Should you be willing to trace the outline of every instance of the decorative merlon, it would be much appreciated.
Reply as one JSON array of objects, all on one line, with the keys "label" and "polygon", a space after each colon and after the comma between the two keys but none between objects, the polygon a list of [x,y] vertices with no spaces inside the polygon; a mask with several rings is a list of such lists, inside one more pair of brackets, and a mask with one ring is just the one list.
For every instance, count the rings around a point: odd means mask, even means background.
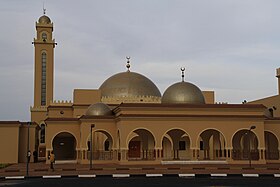
[{"label": "decorative merlon", "polygon": [[69,100],[53,100],[55,101],[51,101],[50,104],[50,105],[55,106],[59,106],[63,105],[66,106],[64,105],[71,106],[73,104],[71,100],[67,101]]},{"label": "decorative merlon", "polygon": [[215,102],[215,104],[228,104],[228,102]]},{"label": "decorative merlon", "polygon": [[47,106],[32,106],[34,107],[30,106],[30,112],[47,112]]},{"label": "decorative merlon", "polygon": [[143,96],[121,97],[111,97],[103,96],[101,99],[102,102],[110,104],[118,104],[123,102],[124,103],[156,103],[161,103],[161,97],[151,96]]}]

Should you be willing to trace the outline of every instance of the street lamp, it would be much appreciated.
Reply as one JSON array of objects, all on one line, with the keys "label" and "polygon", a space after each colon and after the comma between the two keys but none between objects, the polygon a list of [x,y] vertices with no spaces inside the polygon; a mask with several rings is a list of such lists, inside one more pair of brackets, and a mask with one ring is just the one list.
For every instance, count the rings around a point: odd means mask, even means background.
[{"label": "street lamp", "polygon": [[29,147],[29,140],[30,142],[29,138],[29,134],[30,126],[31,122],[27,122],[27,129],[28,127],[27,132],[27,156],[26,154],[27,161],[26,172],[26,176],[30,175],[29,174],[29,165],[31,154]]},{"label": "street lamp", "polygon": [[249,140],[249,166],[251,169],[251,159],[252,161],[251,156],[251,131],[257,127],[255,126],[251,126],[249,130],[248,129],[249,133],[248,132]]},{"label": "street lamp", "polygon": [[92,169],[92,165],[93,155],[93,149],[92,134],[92,130],[95,126],[95,124],[91,124],[90,133],[90,169]]}]

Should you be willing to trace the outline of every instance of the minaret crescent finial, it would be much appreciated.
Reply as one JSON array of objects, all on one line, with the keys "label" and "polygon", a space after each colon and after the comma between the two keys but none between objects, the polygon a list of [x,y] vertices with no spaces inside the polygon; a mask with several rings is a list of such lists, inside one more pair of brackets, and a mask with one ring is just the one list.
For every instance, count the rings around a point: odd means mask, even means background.
[{"label": "minaret crescent finial", "polygon": [[46,13],[46,9],[44,5],[45,3],[43,1],[43,12],[44,16]]},{"label": "minaret crescent finial", "polygon": [[181,69],[182,75],[181,73],[182,78],[182,82],[184,82],[184,80],[185,74],[184,76],[185,67],[181,67]]},{"label": "minaret crescent finial", "polygon": [[128,73],[130,70],[130,57],[128,56],[126,57],[127,61],[127,65],[126,65]]}]

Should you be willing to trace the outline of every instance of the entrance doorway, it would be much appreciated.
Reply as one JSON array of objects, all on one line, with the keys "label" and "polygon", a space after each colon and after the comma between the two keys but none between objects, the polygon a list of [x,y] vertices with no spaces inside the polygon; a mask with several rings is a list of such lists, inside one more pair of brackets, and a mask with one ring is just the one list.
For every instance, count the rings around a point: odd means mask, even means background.
[{"label": "entrance doorway", "polygon": [[62,132],[55,136],[54,140],[53,138],[53,143],[52,143],[55,156],[56,160],[75,160],[76,158],[76,141],[75,137],[71,134],[67,132]]}]

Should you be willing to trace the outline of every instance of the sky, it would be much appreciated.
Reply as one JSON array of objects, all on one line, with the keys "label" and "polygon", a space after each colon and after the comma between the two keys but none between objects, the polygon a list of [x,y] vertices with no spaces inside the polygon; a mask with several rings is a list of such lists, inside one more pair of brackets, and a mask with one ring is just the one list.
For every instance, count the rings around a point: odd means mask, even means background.
[{"label": "sky", "polygon": [[35,23],[43,13],[43,3],[47,14],[54,24],[54,38],[58,44],[55,49],[55,83],[54,94],[55,100],[72,100],[73,89],[97,89],[106,79],[115,74],[126,70],[126,56],[131,56],[131,71],[141,73],[153,81],[163,94],[167,87],[181,80],[180,68],[185,66],[186,70],[185,80],[196,85],[202,90],[214,90],[216,102],[240,103],[244,100],[250,101],[278,94],[277,81],[275,70],[280,67],[280,0],[137,0],[36,0],[0,0],[0,21],[1,26],[0,39],[0,120],[15,120],[26,121],[30,120],[30,108],[33,104],[34,62],[34,47],[32,43],[36,33]]}]

